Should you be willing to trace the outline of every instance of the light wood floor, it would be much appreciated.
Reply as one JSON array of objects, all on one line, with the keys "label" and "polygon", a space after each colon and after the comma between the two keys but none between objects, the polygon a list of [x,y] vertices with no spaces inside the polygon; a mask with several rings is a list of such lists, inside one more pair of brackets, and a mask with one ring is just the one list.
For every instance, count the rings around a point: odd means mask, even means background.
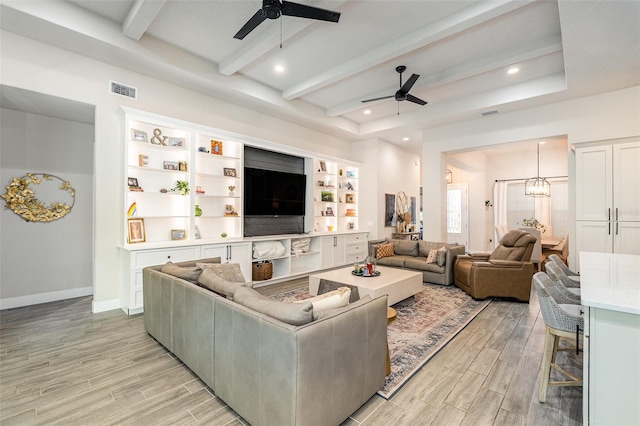
[{"label": "light wood floor", "polygon": [[[133,424],[139,425],[242,425],[246,423],[191,372],[144,331],[142,315],[127,316],[120,310],[97,314],[91,314],[91,298],[80,298],[22,308],[0,311],[0,425],[58,424],[85,425]],[[489,425],[564,425],[582,424],[582,388],[550,388],[545,405],[537,401],[544,332],[544,325],[534,293],[531,304],[494,301],[439,353],[430,361],[389,401],[376,395],[346,421],[344,425],[454,425],[458,424]],[[572,353],[558,358],[573,371],[582,372],[581,356]],[[264,293],[273,293],[283,288],[305,285],[305,279],[259,289]]]}]

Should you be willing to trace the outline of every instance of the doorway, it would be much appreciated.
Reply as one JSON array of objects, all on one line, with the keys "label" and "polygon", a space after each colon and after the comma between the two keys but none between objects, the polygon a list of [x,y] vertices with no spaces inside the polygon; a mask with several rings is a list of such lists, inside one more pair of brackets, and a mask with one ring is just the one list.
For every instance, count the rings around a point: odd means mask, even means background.
[{"label": "doorway", "polygon": [[467,183],[447,184],[447,243],[456,243],[465,245],[465,247],[469,247],[468,214],[468,187]]}]

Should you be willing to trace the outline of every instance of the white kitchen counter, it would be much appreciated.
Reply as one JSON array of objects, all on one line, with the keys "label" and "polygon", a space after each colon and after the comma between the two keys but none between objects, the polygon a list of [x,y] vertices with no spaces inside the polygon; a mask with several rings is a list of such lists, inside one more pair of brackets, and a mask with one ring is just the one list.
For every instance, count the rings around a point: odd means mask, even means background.
[{"label": "white kitchen counter", "polygon": [[581,276],[581,301],[584,306],[583,410],[583,425],[640,425],[640,341],[640,256],[632,255],[580,252]]},{"label": "white kitchen counter", "polygon": [[640,315],[640,256],[632,255],[586,252],[580,252],[581,275],[581,301],[583,305],[603,309]]}]

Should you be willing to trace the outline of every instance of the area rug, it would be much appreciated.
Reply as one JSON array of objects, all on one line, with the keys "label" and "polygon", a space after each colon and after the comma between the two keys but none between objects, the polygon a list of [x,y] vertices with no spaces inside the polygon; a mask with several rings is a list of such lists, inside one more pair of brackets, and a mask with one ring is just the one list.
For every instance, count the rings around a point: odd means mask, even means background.
[{"label": "area rug", "polygon": [[[424,289],[413,297],[400,302],[392,307],[398,312],[397,319],[388,326],[388,338],[391,361],[391,374],[387,376],[385,386],[377,393],[387,399],[400,389],[422,366],[442,348],[490,303],[490,300],[480,301],[473,300],[468,294],[454,286],[444,286],[424,283]],[[309,297],[308,288],[299,288],[271,296],[284,301],[302,300]]]}]

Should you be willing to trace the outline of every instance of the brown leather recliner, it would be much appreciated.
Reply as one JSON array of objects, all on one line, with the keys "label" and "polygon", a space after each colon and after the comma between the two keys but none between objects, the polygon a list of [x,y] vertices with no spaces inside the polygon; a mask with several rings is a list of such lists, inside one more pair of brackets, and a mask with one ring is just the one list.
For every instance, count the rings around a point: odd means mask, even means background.
[{"label": "brown leather recliner", "polygon": [[523,302],[528,302],[530,297],[532,278],[534,271],[534,265],[529,261],[537,238],[527,232],[519,230],[510,230],[502,239],[499,246],[491,253],[457,256],[454,268],[454,282],[456,286],[464,290],[475,299],[484,299],[488,297],[504,297],[513,298]]}]

